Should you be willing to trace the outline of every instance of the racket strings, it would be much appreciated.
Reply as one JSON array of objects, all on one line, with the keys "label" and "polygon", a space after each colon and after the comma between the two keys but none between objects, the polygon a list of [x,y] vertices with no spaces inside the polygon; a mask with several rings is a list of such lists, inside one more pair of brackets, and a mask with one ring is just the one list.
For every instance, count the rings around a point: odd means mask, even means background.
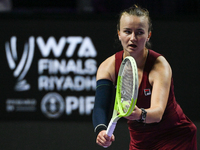
[{"label": "racket strings", "polygon": [[121,95],[122,101],[131,101],[133,93],[133,72],[131,64],[130,60],[129,62],[128,60],[125,64],[124,69],[122,73],[121,91]]}]

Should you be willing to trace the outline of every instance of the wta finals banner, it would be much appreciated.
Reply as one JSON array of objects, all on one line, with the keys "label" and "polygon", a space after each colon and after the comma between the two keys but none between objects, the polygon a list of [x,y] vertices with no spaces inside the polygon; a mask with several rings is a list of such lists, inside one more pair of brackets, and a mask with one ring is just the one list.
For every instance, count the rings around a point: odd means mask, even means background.
[{"label": "wta finals banner", "polygon": [[94,104],[94,100],[96,84],[96,72],[99,65],[105,58],[114,53],[112,45],[113,46],[115,28],[115,22],[95,21],[71,21],[67,19],[32,19],[10,19],[8,18],[1,21],[0,37],[1,59],[1,99],[0,104],[1,112],[0,116],[2,120],[56,120],[87,121],[91,120],[91,116]]}]

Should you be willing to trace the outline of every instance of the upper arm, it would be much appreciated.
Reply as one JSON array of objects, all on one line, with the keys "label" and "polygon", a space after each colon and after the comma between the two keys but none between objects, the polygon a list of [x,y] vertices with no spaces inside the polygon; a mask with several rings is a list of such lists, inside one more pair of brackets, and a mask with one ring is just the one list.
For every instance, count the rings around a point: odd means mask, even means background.
[{"label": "upper arm", "polygon": [[115,55],[112,55],[112,56],[108,58],[103,62],[101,63],[97,71],[96,80],[105,79],[111,80],[114,84],[115,80]]},{"label": "upper arm", "polygon": [[149,80],[152,85],[153,89],[152,88],[151,103],[150,109],[156,109],[160,115],[160,119],[161,119],[166,107],[169,95],[170,88],[171,84],[171,80],[172,74],[171,68],[169,64],[163,56],[159,56],[161,57],[158,57],[149,75]]}]

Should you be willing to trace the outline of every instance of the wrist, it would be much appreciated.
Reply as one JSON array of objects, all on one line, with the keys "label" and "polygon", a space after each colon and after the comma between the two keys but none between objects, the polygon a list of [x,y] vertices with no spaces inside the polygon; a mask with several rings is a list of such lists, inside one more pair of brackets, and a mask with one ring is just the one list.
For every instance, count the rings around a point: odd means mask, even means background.
[{"label": "wrist", "polygon": [[103,124],[100,124],[96,126],[94,130],[94,132],[96,133],[96,137],[99,133],[100,132],[103,130],[107,130],[107,126]]},{"label": "wrist", "polygon": [[143,108],[139,108],[142,110],[141,114],[141,118],[137,121],[140,122],[146,123],[146,119],[147,111]]}]

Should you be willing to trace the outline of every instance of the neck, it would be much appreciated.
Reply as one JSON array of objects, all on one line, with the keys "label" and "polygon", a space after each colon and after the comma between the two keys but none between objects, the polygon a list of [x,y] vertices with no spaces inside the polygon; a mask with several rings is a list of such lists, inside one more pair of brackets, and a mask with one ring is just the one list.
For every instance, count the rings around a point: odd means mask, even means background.
[{"label": "neck", "polygon": [[125,51],[124,50],[123,58],[125,58],[127,56],[132,56],[135,60],[137,64],[138,69],[142,69],[143,70],[146,60],[148,53],[148,49],[146,48],[144,48],[144,50],[138,52],[128,53]]}]

